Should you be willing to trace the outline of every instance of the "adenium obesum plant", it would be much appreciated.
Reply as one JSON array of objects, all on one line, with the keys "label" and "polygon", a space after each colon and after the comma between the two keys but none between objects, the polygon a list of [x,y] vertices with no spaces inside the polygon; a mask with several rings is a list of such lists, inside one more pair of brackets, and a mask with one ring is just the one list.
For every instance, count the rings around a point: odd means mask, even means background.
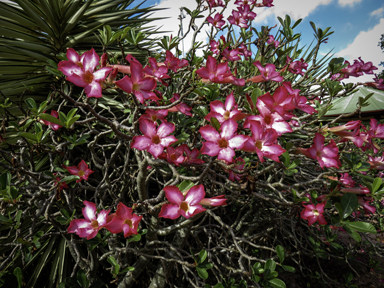
[{"label": "adenium obesum plant", "polygon": [[226,205],[226,200],[223,195],[218,196],[213,198],[205,198],[205,191],[203,185],[198,185],[189,189],[188,191],[184,196],[176,186],[168,186],[164,187],[166,197],[170,204],[165,204],[163,205],[159,214],[159,217],[172,219],[176,219],[182,216],[187,219],[194,216],[199,213],[204,212],[206,209],[201,205],[216,206]]},{"label": "adenium obesum plant", "polygon": [[94,173],[95,172],[88,168],[88,166],[84,160],[80,160],[82,161],[77,165],[79,166],[67,166],[63,165],[63,169],[64,167],[70,174],[81,177],[79,178],[81,179],[76,180],[76,182],[79,182],[83,180],[88,181],[88,178],[90,174]]}]

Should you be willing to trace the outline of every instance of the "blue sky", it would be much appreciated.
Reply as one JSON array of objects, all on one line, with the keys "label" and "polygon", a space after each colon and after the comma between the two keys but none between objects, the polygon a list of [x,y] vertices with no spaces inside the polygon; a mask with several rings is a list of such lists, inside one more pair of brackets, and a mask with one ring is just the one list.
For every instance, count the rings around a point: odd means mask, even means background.
[{"label": "blue sky", "polygon": [[[290,15],[292,19],[296,20],[302,18],[302,23],[294,30],[302,34],[302,44],[310,44],[313,39],[313,31],[308,21],[314,22],[318,28],[319,27],[323,29],[330,26],[335,33],[331,35],[328,43],[322,46],[320,53],[323,54],[331,50],[339,57],[343,57],[351,62],[358,57],[362,57],[365,62],[370,61],[382,71],[383,67],[377,65],[384,60],[384,54],[377,45],[380,39],[380,35],[384,33],[384,1],[380,0],[274,0],[274,7],[268,8],[258,8],[253,11],[258,14],[253,23],[254,27],[258,28],[263,25],[272,26],[279,23],[276,16],[284,18],[286,14]],[[152,16],[159,17],[169,17],[169,19],[159,20],[155,25],[163,25],[163,30],[172,31],[172,35],[177,35],[179,20],[176,19],[179,14],[179,8],[183,6],[193,9],[196,2],[193,0],[147,0],[144,6],[153,5],[157,5],[162,8],[170,8],[157,12]],[[357,78],[350,78],[352,82],[358,82],[371,81],[372,77],[371,74]],[[230,5],[225,17],[229,16],[232,10],[237,8],[234,4],[235,0],[230,0]],[[200,33],[198,41],[206,41],[204,33]],[[187,38],[184,44],[186,48],[190,47],[190,39]],[[189,22],[187,17],[184,22],[184,30]]]}]

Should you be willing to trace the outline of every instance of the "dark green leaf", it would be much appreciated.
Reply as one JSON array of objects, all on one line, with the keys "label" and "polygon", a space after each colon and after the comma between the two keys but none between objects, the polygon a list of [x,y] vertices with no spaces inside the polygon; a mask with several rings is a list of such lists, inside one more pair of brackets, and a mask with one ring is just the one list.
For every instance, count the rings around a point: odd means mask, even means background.
[{"label": "dark green leaf", "polygon": [[372,224],[365,222],[350,222],[345,225],[347,225],[352,229],[353,229],[359,232],[367,233],[371,233],[376,234],[377,232],[375,228]]},{"label": "dark green leaf", "polygon": [[370,192],[374,193],[379,189],[382,184],[382,179],[380,177],[376,177],[374,181],[372,187],[372,191]]},{"label": "dark green leaf", "polygon": [[205,250],[201,250],[198,257],[198,264],[203,263],[207,257],[207,251]]},{"label": "dark green leaf", "polygon": [[18,284],[18,288],[21,288],[22,286],[22,273],[21,268],[17,267],[13,270],[13,275],[16,276]]},{"label": "dark green leaf", "polygon": [[343,219],[349,216],[358,206],[358,199],[356,195],[351,193],[346,193],[348,194],[344,194],[341,198],[341,204],[343,212],[342,211],[341,218]]},{"label": "dark green leaf", "polygon": [[265,264],[264,268],[265,270],[269,269],[272,273],[275,270],[276,266],[276,262],[274,260],[270,259],[268,259]]},{"label": "dark green leaf", "polygon": [[285,250],[283,246],[279,245],[276,246],[276,251],[280,261],[280,263],[284,263],[283,262],[285,259]]},{"label": "dark green leaf", "polygon": [[62,179],[61,179],[59,183],[66,182],[67,185],[69,183],[80,179],[80,177],[75,175],[69,175],[71,176],[67,176]]},{"label": "dark green leaf", "polygon": [[275,278],[276,279],[272,279],[268,281],[269,285],[274,288],[286,288],[286,286],[284,282],[282,280]]},{"label": "dark green leaf", "polygon": [[203,269],[196,267],[196,269],[198,273],[199,277],[200,277],[205,280],[208,278],[208,272],[204,269]]}]

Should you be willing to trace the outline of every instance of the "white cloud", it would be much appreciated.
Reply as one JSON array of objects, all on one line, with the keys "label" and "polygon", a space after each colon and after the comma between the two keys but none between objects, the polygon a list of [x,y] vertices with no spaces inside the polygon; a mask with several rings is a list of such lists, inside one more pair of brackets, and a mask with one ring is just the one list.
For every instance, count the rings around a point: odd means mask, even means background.
[{"label": "white cloud", "polygon": [[375,10],[372,12],[370,14],[371,17],[381,17],[381,14],[382,16],[384,9],[382,8],[378,8],[380,9]]},{"label": "white cloud", "polygon": [[353,6],[355,4],[359,2],[361,2],[361,0],[339,0],[338,3],[343,6],[349,5]]},{"label": "white cloud", "polygon": [[276,0],[272,3],[276,6],[270,8],[256,9],[254,10],[258,15],[255,20],[257,22],[263,21],[267,17],[273,14],[277,17],[278,15],[284,19],[286,14],[290,15],[293,19],[297,20],[297,19],[306,17],[320,5],[327,5],[333,0],[319,0],[315,1],[311,0],[304,0],[306,1],[300,0]]},{"label": "white cloud", "polygon": [[[379,23],[372,29],[368,31],[361,31],[356,37],[353,42],[344,49],[336,54],[335,56],[344,58],[353,64],[353,59],[358,59],[360,56],[365,63],[370,61],[379,69],[374,71],[377,73],[381,70],[381,66],[378,64],[384,59],[384,55],[378,44],[380,37],[383,32],[384,22],[384,18],[382,18]],[[364,75],[365,76],[355,77],[351,77],[344,82],[348,83],[352,83],[372,81],[373,75]]]},{"label": "white cloud", "polygon": [[[293,20],[306,17],[319,6],[328,4],[333,0],[315,0],[317,1],[309,0],[274,0],[274,7],[268,8],[257,8],[253,11],[258,14],[253,22],[265,25],[267,24],[267,17],[273,15],[274,22],[272,25],[279,23],[276,18],[278,15],[284,19],[286,14],[290,15]],[[167,35],[172,34],[174,37],[178,33],[180,21],[178,17],[180,14],[180,7],[184,6],[191,10],[195,9],[196,5],[196,2],[191,0],[186,1],[180,0],[163,0],[156,8],[170,8],[168,9],[155,12],[151,17],[169,17],[168,19],[158,20],[155,24],[162,26],[161,31],[170,31]],[[206,42],[207,40],[206,31],[210,31],[210,27],[205,26],[203,30],[197,35],[196,40]],[[231,1],[228,5],[228,7],[224,13],[224,19],[227,19],[233,10],[236,9],[235,1]],[[192,32],[184,40],[185,51],[188,51],[192,44]],[[187,30],[190,19],[188,15],[183,21],[183,26],[184,34]],[[200,26],[204,21],[208,11],[205,12],[205,17],[196,20],[196,25]],[[215,9],[221,12],[221,6]]]}]

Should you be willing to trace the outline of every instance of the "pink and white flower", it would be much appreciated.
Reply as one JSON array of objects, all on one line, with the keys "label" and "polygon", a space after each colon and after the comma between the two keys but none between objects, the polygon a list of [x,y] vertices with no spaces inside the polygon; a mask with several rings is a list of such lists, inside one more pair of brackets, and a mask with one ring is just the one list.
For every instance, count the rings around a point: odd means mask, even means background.
[{"label": "pink and white flower", "polygon": [[306,204],[306,206],[303,202],[303,206],[306,208],[301,212],[301,218],[305,220],[308,220],[308,225],[310,226],[316,222],[318,221],[320,225],[324,225],[328,224],[324,217],[323,212],[324,214],[324,208],[326,204],[326,201],[319,203],[315,206],[314,204]]},{"label": "pink and white flower", "polygon": [[95,203],[84,201],[85,206],[82,210],[82,213],[85,219],[75,219],[71,221],[70,225],[67,229],[68,233],[76,233],[79,237],[83,238],[87,238],[88,241],[93,238],[97,235],[98,231],[106,225],[107,221],[107,217],[110,211],[111,210],[103,210],[96,216],[97,209]]},{"label": "pink and white flower", "polygon": [[244,135],[235,135],[238,125],[234,119],[228,119],[222,123],[221,128],[221,134],[213,127],[209,125],[200,128],[199,132],[206,141],[207,142],[203,142],[203,146],[200,153],[208,155],[212,157],[218,155],[218,160],[224,160],[231,163],[235,154],[234,149],[242,149],[249,137]]},{"label": "pink and white flower", "polygon": [[81,177],[75,182],[79,182],[83,180],[87,181],[90,174],[94,173],[95,172],[90,169],[88,169],[88,166],[84,160],[80,160],[82,161],[77,165],[79,166],[68,166],[62,165],[70,174],[75,175]]},{"label": "pink and white flower", "polygon": [[153,121],[149,121],[145,119],[141,119],[139,122],[139,127],[140,131],[145,135],[143,136],[134,136],[132,140],[131,147],[140,150],[145,150],[152,154],[156,159],[162,153],[165,147],[167,147],[178,140],[174,136],[169,134],[174,132],[176,126],[172,123],[164,122],[157,128]]},{"label": "pink and white flower", "polygon": [[58,70],[62,72],[67,77],[66,79],[71,82],[75,84],[76,86],[83,87],[87,97],[94,97],[98,98],[102,97],[102,89],[101,84],[105,79],[108,74],[112,71],[112,67],[104,67],[95,71],[94,71],[99,64],[99,57],[93,48],[90,50],[85,52],[80,56],[73,48],[68,48],[66,54],[69,61],[63,61],[59,62],[58,66]]},{"label": "pink and white flower", "polygon": [[138,226],[143,216],[139,216],[133,213],[133,210],[120,202],[117,207],[116,213],[111,214],[108,218],[108,223],[104,227],[112,233],[116,234],[117,233],[124,232],[124,237],[126,238],[132,235],[138,234]]}]

